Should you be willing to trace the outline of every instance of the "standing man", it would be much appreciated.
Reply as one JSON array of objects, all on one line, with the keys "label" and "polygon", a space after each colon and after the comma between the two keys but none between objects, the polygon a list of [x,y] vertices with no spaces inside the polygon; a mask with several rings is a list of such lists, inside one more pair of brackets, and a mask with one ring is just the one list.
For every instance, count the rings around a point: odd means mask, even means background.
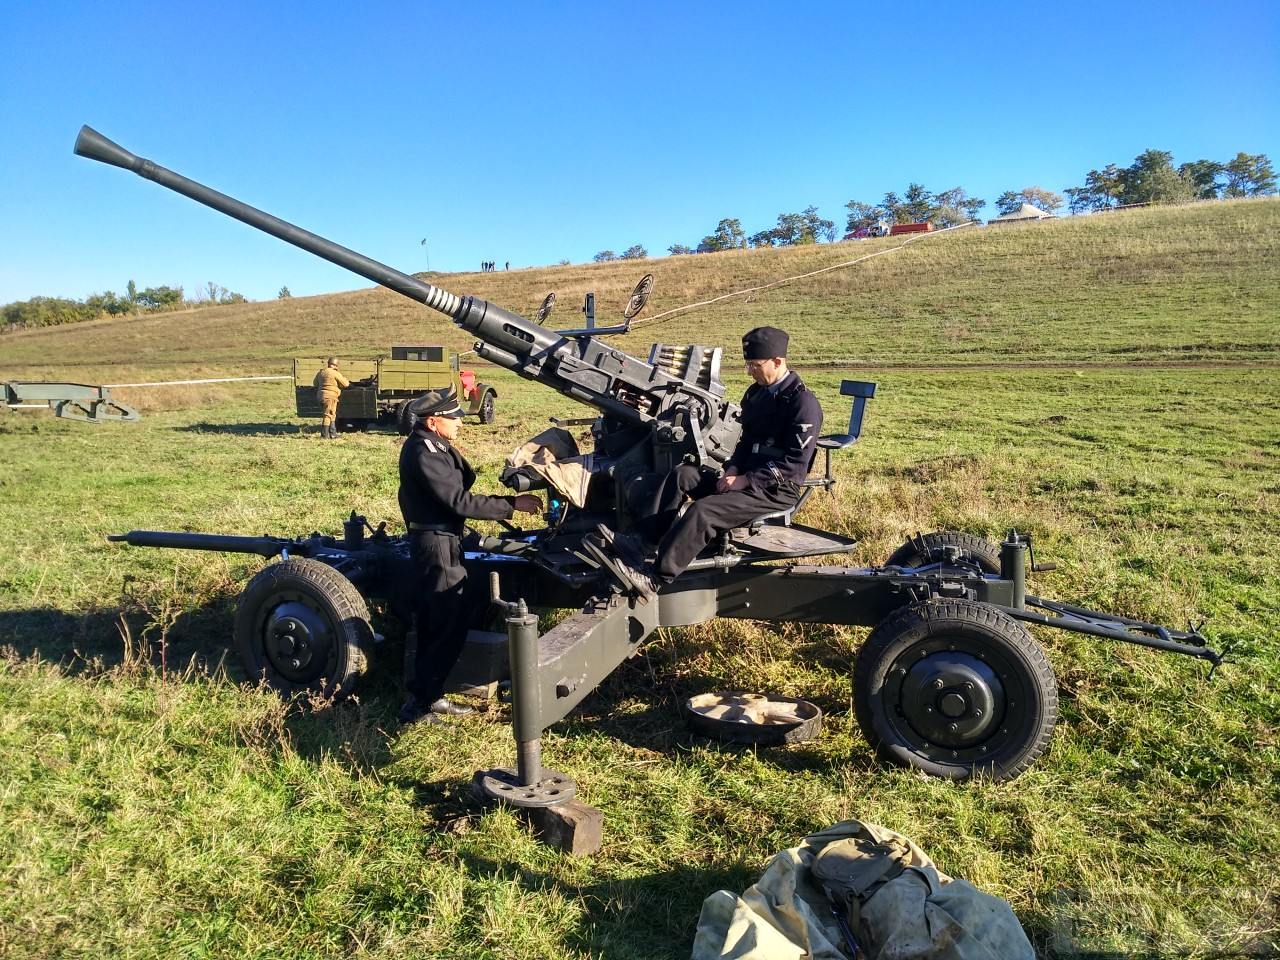
[{"label": "standing man", "polygon": [[317,373],[313,381],[318,399],[322,408],[322,439],[336,439],[337,435],[335,423],[337,406],[341,390],[350,386],[350,382],[339,372],[337,358],[328,356],[326,366]]},{"label": "standing man", "polygon": [[[639,593],[649,596],[677,578],[717,534],[747,523],[762,516],[790,508],[797,502],[816,453],[823,417],[819,401],[787,363],[788,333],[775,327],[757,327],[741,338],[746,369],[754,381],[742,398],[742,436],[721,477],[690,464],[680,465],[666,477],[646,527],[655,535],[662,535],[652,569],[636,559],[643,554],[624,536],[601,533],[604,540],[612,539]],[[677,515],[686,495],[694,501],[683,514]]]},{"label": "standing man", "polygon": [[443,697],[445,681],[461,653],[467,632],[467,610],[463,595],[467,573],[462,564],[460,543],[465,519],[506,520],[516,511],[534,514],[541,512],[542,502],[536,495],[490,496],[470,493],[476,474],[453,444],[459,434],[463,412],[452,387],[429,392],[410,403],[407,409],[415,425],[400,452],[398,502],[409,534],[410,554],[414,570],[414,595],[417,647],[414,675],[409,684],[409,695],[398,716],[404,725],[425,719],[439,723],[439,715],[462,715],[472,711]]}]

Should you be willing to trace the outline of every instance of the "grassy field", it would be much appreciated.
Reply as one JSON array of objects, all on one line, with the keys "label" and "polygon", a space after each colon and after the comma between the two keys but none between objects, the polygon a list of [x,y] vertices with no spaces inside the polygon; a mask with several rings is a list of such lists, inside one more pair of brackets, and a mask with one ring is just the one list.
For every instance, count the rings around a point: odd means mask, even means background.
[{"label": "grassy field", "polygon": [[[293,417],[287,384],[133,390],[143,422],[96,427],[0,413],[0,524],[9,534],[0,580],[0,882],[0,957],[687,957],[702,898],[717,889],[749,886],[772,853],[844,816],[870,820],[909,834],[946,870],[1010,900],[1043,956],[1274,956],[1280,947],[1280,794],[1280,371],[1275,364],[1280,311],[1279,202],[1262,200],[939,237],[855,268],[651,328],[655,338],[733,344],[743,328],[763,321],[789,325],[832,425],[845,418],[838,379],[863,374],[881,384],[860,445],[840,460],[837,493],[814,498],[801,519],[858,538],[854,562],[877,563],[913,531],[949,527],[996,537],[1011,525],[1034,533],[1039,555],[1061,565],[1035,582],[1038,593],[1177,626],[1204,615],[1214,644],[1237,643],[1240,660],[1206,683],[1203,663],[1047,630],[1036,631],[1057,672],[1063,713],[1049,754],[1012,784],[941,784],[877,762],[853,722],[848,675],[864,630],[726,622],[663,632],[544,740],[547,762],[577,778],[586,801],[606,811],[605,849],[578,861],[536,844],[511,812],[476,808],[465,790],[472,771],[512,761],[507,709],[492,702],[451,726],[397,732],[399,638],[381,647],[354,703],[286,708],[268,692],[246,686],[227,648],[235,597],[260,562],[245,557],[137,550],[104,543],[104,533],[137,528],[293,534],[336,529],[349,509],[395,522],[395,435],[368,432],[323,445]],[[275,373],[293,352],[371,355],[392,341],[462,339],[379,290],[0,337],[0,375],[116,382],[185,373]],[[822,706],[828,722],[819,740],[779,750],[731,750],[690,737],[679,719],[683,697],[730,685],[804,696]],[[650,312],[876,249],[853,245],[654,261],[660,295]],[[607,265],[440,279],[447,287],[527,310],[553,287],[568,308],[590,287],[621,303],[638,266]],[[499,423],[466,431],[463,441],[490,488],[503,457],[568,402],[499,373]]]}]

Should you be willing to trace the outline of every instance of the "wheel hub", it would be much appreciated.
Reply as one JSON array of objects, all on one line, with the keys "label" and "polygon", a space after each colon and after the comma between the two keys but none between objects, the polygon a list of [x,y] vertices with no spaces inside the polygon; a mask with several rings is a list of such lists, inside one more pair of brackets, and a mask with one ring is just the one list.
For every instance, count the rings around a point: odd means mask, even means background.
[{"label": "wheel hub", "polygon": [[292,601],[279,604],[268,614],[264,626],[264,647],[268,659],[277,671],[292,682],[307,683],[319,677],[326,664],[333,638],[327,620],[320,612],[301,602]]},{"label": "wheel hub", "polygon": [[971,748],[988,738],[996,729],[1004,713],[1006,696],[1002,681],[989,664],[968,653],[943,651],[919,658],[906,670],[902,680],[900,702],[903,716],[917,735],[930,743],[952,749]]}]

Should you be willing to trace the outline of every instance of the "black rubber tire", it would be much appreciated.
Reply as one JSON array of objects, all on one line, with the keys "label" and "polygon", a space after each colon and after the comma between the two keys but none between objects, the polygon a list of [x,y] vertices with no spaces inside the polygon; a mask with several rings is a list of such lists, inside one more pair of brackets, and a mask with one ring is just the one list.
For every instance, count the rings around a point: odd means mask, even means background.
[{"label": "black rubber tire", "polygon": [[484,395],[481,401],[478,414],[480,424],[492,424],[496,418],[496,399],[495,395],[492,391],[488,391]]},{"label": "black rubber tire", "polygon": [[413,425],[412,418],[408,412],[408,407],[413,398],[400,401],[396,406],[394,416],[397,432],[402,436],[407,436],[412,432],[414,424]]},{"label": "black rubber tire", "polygon": [[880,756],[894,763],[914,767],[932,776],[960,780],[978,776],[998,781],[1019,776],[1047,749],[1058,714],[1058,694],[1052,667],[1043,651],[1022,624],[991,605],[969,600],[944,600],[914,604],[895,611],[876,627],[857,655],[853,677],[855,712],[861,730]]},{"label": "black rubber tire", "polygon": [[886,562],[887,566],[915,567],[930,562],[927,555],[930,551],[947,546],[953,546],[959,549],[962,557],[978,563],[985,573],[1000,573],[1000,547],[977,535],[955,531],[937,531],[907,541],[892,554]]},{"label": "black rubber tire", "polygon": [[338,432],[343,433],[353,433],[367,431],[369,427],[369,420],[356,420],[344,418],[335,420],[335,425]]},{"label": "black rubber tire", "polygon": [[247,585],[240,598],[234,625],[235,645],[243,667],[251,680],[264,680],[286,698],[299,694],[312,694],[335,702],[350,694],[366,667],[366,653],[374,639],[366,603],[353,584],[335,569],[312,559],[290,558],[263,568]]}]

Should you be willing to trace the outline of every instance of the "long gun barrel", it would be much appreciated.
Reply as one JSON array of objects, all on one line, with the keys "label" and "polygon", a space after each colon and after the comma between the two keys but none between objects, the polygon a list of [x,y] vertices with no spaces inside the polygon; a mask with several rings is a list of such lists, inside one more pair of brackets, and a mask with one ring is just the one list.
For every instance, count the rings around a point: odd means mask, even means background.
[{"label": "long gun barrel", "polygon": [[440,312],[477,337],[476,351],[481,357],[629,423],[642,424],[661,419],[676,426],[676,436],[697,432],[696,459],[722,462],[730,456],[740,434],[737,406],[723,400],[723,387],[716,383],[709,389],[662,366],[642,361],[589,336],[566,338],[483,299],[458,296],[364,256],[135,155],[89,127],[82,126],[75,144],[74,153],[128,170],[336,264]]},{"label": "long gun barrel", "polygon": [[277,537],[259,537],[137,530],[122,534],[111,534],[107,536],[107,541],[127,543],[132,546],[184,549],[255,554],[266,557],[272,557],[295,545],[296,541]]}]

